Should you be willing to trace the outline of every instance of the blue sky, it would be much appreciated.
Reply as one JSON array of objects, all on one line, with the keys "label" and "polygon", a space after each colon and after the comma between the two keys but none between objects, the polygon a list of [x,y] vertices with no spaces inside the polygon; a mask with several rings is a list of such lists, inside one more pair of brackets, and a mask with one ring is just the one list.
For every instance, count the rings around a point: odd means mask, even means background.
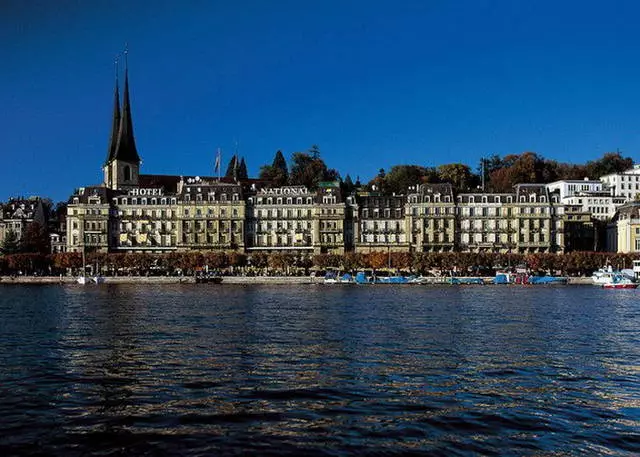
[{"label": "blue sky", "polygon": [[145,173],[210,175],[216,148],[222,148],[225,167],[236,141],[252,176],[281,148],[286,157],[317,143],[328,166],[368,181],[379,169],[402,163],[430,166],[460,161],[476,167],[481,155],[534,151],[548,158],[571,162],[585,162],[617,148],[636,160],[640,146],[640,35],[637,31],[640,4],[632,1],[519,1],[515,0],[367,1],[115,1],[5,1],[0,3],[0,159],[0,201],[15,195],[43,195],[65,200],[75,187],[100,182],[110,126],[115,55],[128,43],[134,130]]}]

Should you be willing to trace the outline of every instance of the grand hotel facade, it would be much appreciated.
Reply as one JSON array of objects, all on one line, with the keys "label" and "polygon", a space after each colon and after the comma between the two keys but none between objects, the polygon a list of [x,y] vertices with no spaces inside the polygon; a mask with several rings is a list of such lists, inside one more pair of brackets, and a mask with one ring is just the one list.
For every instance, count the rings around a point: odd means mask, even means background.
[{"label": "grand hotel facade", "polygon": [[66,230],[67,252],[163,252],[201,250],[289,252],[301,255],[354,252],[503,252],[524,253],[545,252],[560,253],[572,250],[593,250],[594,230],[591,215],[578,206],[562,204],[558,195],[549,193],[547,186],[540,184],[518,184],[512,193],[464,193],[455,195],[450,184],[423,184],[407,189],[407,194],[390,196],[357,191],[345,195],[338,182],[322,182],[315,191],[299,186],[274,187],[265,181],[193,176],[148,175],[140,173],[141,162],[134,139],[127,69],[125,72],[122,104],[116,80],[112,125],[107,157],[102,168],[104,176],[102,184],[78,188],[68,201]]}]

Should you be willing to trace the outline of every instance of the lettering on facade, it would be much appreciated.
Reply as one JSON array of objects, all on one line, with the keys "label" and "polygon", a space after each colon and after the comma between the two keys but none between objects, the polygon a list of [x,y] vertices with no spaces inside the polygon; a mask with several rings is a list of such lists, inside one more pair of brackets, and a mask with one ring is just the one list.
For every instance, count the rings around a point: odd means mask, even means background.
[{"label": "lettering on facade", "polygon": [[293,187],[271,188],[264,188],[259,191],[263,195],[292,195],[307,194],[308,192],[307,188],[303,186]]},{"label": "lettering on facade", "polygon": [[133,196],[162,196],[163,194],[163,189],[161,188],[135,188],[128,191],[128,195]]}]

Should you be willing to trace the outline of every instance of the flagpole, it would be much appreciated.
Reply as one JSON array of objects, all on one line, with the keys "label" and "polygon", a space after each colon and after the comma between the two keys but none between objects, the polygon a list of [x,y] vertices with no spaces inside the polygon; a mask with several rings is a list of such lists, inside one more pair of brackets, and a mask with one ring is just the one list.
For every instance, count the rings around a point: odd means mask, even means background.
[{"label": "flagpole", "polygon": [[221,174],[220,169],[221,171],[221,150],[222,149],[218,148],[217,159],[218,177],[218,182],[220,182]]}]

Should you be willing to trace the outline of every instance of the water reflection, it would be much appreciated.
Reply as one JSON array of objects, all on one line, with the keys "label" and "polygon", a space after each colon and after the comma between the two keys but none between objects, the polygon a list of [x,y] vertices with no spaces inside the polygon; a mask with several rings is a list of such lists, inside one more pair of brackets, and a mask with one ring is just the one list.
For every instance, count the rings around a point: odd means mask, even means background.
[{"label": "water reflection", "polygon": [[11,452],[108,453],[125,447],[131,454],[150,453],[324,453],[329,449],[343,454],[362,451],[498,453],[507,448],[518,452],[631,452],[638,450],[640,327],[635,318],[639,305],[634,296],[589,288],[409,287],[199,287],[177,285],[158,287],[114,286],[90,288],[72,287],[3,287],[0,302],[3,319],[0,325],[0,405],[2,442]]}]

